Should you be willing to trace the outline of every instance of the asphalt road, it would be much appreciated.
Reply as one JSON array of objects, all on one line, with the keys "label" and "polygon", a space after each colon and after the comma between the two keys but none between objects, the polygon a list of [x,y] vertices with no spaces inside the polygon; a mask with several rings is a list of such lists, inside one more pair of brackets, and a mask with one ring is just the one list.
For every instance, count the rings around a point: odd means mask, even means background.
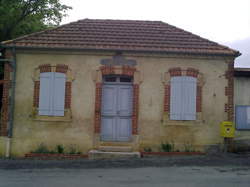
[{"label": "asphalt road", "polygon": [[0,169],[0,187],[45,187],[67,187],[82,186],[86,187],[90,186],[93,187],[97,186],[108,187],[122,187],[126,186],[139,187],[151,187],[155,186],[159,187],[163,186],[178,187],[193,187],[197,186],[204,187],[217,187],[215,186],[224,187],[250,187],[250,167],[240,167],[232,166],[216,167],[206,166],[202,167],[188,166],[183,167],[177,166],[175,167],[164,167],[158,168],[154,167],[136,168],[117,168],[95,169],[65,169],[59,168],[55,169],[24,169],[12,170]]}]

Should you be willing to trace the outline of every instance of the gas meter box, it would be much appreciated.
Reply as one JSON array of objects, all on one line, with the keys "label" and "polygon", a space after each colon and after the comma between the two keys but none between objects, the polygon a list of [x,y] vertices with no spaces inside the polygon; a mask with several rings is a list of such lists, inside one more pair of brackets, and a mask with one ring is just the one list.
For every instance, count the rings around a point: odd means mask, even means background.
[{"label": "gas meter box", "polygon": [[223,121],[225,122],[221,122],[220,127],[221,132],[221,136],[227,138],[233,138],[235,135],[235,130],[233,122],[227,121]]}]

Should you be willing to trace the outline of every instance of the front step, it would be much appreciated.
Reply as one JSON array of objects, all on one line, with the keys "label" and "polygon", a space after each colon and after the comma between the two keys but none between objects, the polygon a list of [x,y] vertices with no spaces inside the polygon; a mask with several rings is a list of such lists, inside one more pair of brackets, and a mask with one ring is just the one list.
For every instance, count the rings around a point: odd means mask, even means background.
[{"label": "front step", "polygon": [[98,150],[106,152],[132,152],[132,147],[128,146],[99,146],[99,149]]},{"label": "front step", "polygon": [[119,159],[124,158],[122,159],[127,158],[125,159],[134,158],[139,158],[141,157],[140,152],[109,152],[97,150],[90,150],[88,153],[88,155],[89,159],[93,159],[91,160],[98,159]]}]

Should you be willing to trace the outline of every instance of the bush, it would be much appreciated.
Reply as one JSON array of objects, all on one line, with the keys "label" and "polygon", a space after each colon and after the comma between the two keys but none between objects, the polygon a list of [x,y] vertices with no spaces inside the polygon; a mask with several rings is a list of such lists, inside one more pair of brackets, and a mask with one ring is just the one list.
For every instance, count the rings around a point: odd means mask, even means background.
[{"label": "bush", "polygon": [[56,148],[58,153],[60,154],[64,153],[64,149],[63,145],[57,145]]},{"label": "bush", "polygon": [[165,152],[170,152],[174,150],[174,144],[166,143],[162,143],[161,145],[161,149]]}]

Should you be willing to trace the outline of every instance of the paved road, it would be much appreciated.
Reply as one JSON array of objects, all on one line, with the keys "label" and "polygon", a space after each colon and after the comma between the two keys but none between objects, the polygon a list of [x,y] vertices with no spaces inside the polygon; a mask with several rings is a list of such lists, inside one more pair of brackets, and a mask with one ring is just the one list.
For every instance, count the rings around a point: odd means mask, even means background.
[{"label": "paved road", "polygon": [[159,187],[163,186],[178,187],[193,187],[197,186],[206,187],[217,187],[215,186],[224,187],[222,186],[231,187],[250,187],[250,167],[235,167],[237,166],[213,167],[209,166],[203,167],[197,167],[193,166],[187,167],[181,167],[164,167],[158,168],[154,167],[138,168],[117,168],[95,169],[52,169],[24,169],[12,170],[0,169],[0,187],[16,187],[14,186],[23,187],[67,187],[82,186],[86,187],[89,186],[93,187],[97,186],[108,187],[122,187],[126,186],[139,187],[152,187],[156,186]]}]

